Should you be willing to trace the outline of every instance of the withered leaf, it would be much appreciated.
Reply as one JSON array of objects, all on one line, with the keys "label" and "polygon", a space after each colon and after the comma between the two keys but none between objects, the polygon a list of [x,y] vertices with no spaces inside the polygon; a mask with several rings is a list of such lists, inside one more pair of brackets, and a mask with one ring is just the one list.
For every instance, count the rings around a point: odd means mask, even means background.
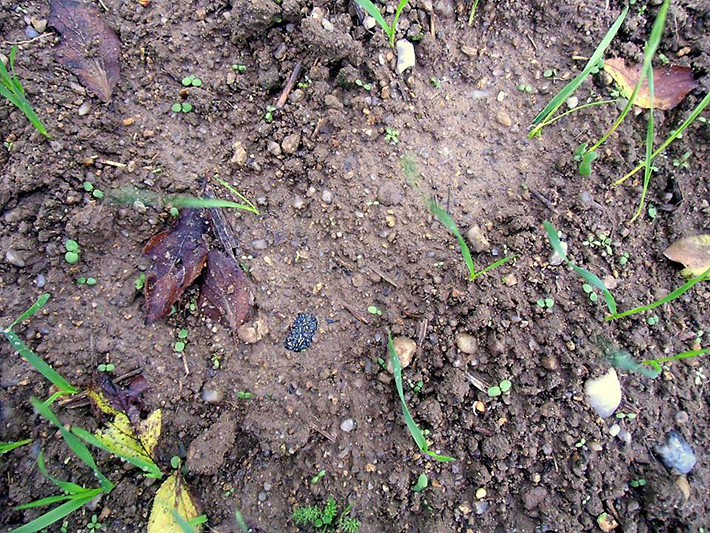
[{"label": "withered leaf", "polygon": [[147,381],[141,374],[132,379],[127,388],[122,388],[118,386],[107,376],[103,376],[99,379],[97,384],[90,387],[88,392],[95,405],[104,413],[114,415],[118,412],[125,413],[134,426],[138,426],[140,421],[140,410],[142,406],[141,399],[142,394],[149,388]]},{"label": "withered leaf", "polygon": [[[654,108],[664,110],[671,109],[679,104],[690,91],[698,87],[698,83],[694,80],[691,68],[673,65],[654,67]],[[641,74],[642,65],[638,64],[631,66],[626,66],[623,58],[612,58],[604,61],[604,68],[620,86],[622,94],[627,98],[631,96]],[[633,104],[645,108],[650,108],[650,98],[647,78],[641,86]]]},{"label": "withered leaf", "polygon": [[49,22],[62,36],[60,44],[56,51],[56,58],[58,62],[76,74],[83,85],[105,102],[110,102],[112,92],[119,78],[120,72],[119,62],[120,42],[114,31],[101,19],[97,10],[92,3],[80,0],[51,0]]},{"label": "withered leaf", "polygon": [[207,229],[207,223],[201,209],[184,209],[176,224],[170,229],[152,238],[143,250],[153,261],[145,282],[144,288],[146,323],[151,324],[167,315],[171,307],[196,278],[200,275],[207,258],[207,246],[203,236]]},{"label": "withered leaf", "polygon": [[681,273],[688,278],[701,275],[710,268],[710,235],[706,234],[682,238],[675,242],[663,252],[666,257],[671,260],[682,264],[686,267]]},{"label": "withered leaf", "polygon": [[253,294],[249,286],[249,282],[245,274],[235,261],[220,251],[212,250],[208,255],[206,272],[198,303],[201,310],[214,321],[219,321],[232,330],[236,330],[244,321],[254,303]]},{"label": "withered leaf", "polygon": [[[192,495],[179,471],[177,471],[168,477],[158,490],[155,496],[147,528],[147,533],[155,533],[176,532],[184,530],[179,522],[188,522],[198,517],[200,512],[199,503]],[[202,532],[202,525],[193,525],[193,530],[197,533]]]}]

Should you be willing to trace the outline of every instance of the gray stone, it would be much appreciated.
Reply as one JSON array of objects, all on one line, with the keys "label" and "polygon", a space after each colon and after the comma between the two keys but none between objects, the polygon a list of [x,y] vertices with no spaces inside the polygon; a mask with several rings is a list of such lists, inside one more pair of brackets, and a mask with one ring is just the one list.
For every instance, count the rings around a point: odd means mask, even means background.
[{"label": "gray stone", "polygon": [[404,39],[401,39],[396,42],[397,58],[397,63],[396,70],[397,74],[401,74],[407,69],[415,66],[416,61],[414,48],[412,43]]},{"label": "gray stone", "polygon": [[472,335],[465,333],[460,333],[455,337],[455,342],[460,351],[467,354],[472,354],[476,353],[478,347],[476,339]]},{"label": "gray stone", "polygon": [[282,150],[280,145],[274,141],[269,141],[267,145],[267,150],[270,154],[274,156],[278,156],[282,154]]},{"label": "gray stone", "polygon": [[212,384],[205,384],[202,390],[201,397],[204,402],[211,404],[217,404],[221,402],[224,397],[224,393],[222,389]]},{"label": "gray stone", "polygon": [[509,129],[512,125],[512,120],[509,114],[504,110],[499,110],[496,116],[496,121],[501,125]]},{"label": "gray stone", "polygon": [[[401,367],[404,369],[410,365],[417,349],[417,345],[415,341],[406,337],[395,337],[393,340],[393,345],[400,362]],[[391,365],[389,350],[387,350],[386,356],[387,364],[387,368],[390,373],[393,373],[393,369]]]},{"label": "gray stone", "polygon": [[351,432],[355,427],[355,423],[353,419],[349,418],[343,421],[340,426],[341,430],[347,433]]},{"label": "gray stone", "polygon": [[325,188],[322,192],[321,199],[324,203],[328,204],[332,203],[333,199],[333,193],[330,191],[326,189]]},{"label": "gray stone", "polygon": [[25,267],[25,261],[16,251],[12,250],[7,250],[5,257],[6,261],[14,266],[21,268]]},{"label": "gray stone", "polygon": [[385,206],[393,206],[398,204],[402,201],[403,195],[398,185],[390,181],[384,183],[378,188],[377,195],[377,199],[379,203]]},{"label": "gray stone", "polygon": [[251,241],[251,247],[255,250],[263,250],[267,248],[268,244],[266,240],[264,239],[260,239],[256,240]]},{"label": "gray stone", "polygon": [[660,456],[662,462],[667,468],[676,470],[681,474],[687,474],[692,470],[696,463],[696,458],[691,447],[679,433],[672,429],[668,434],[666,443],[655,448],[656,453]]},{"label": "gray stone", "polygon": [[376,19],[370,16],[366,16],[363,20],[363,27],[368,30],[375,28],[376,24]]},{"label": "gray stone", "polygon": [[300,134],[296,133],[286,136],[282,142],[281,147],[284,153],[291,155],[296,153],[300,144],[301,140]]}]

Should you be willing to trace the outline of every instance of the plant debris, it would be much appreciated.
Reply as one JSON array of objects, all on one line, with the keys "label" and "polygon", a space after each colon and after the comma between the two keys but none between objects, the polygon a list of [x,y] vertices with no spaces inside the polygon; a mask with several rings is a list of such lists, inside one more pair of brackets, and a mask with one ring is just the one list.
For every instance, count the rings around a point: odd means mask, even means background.
[{"label": "plant debris", "polygon": [[[693,78],[691,68],[674,65],[654,67],[654,86],[653,107],[657,109],[666,110],[676,107],[685,97],[689,92],[698,87],[698,83]],[[623,58],[612,58],[604,61],[604,68],[620,86],[622,94],[626,97],[630,97],[640,77],[642,65],[626,66]],[[644,80],[634,100],[634,104],[647,109],[651,108],[648,80]]]},{"label": "plant debris", "polygon": [[[199,516],[198,504],[193,498],[188,488],[179,472],[175,472],[165,480],[157,492],[152,507],[147,529],[147,533],[159,533],[183,531],[182,523],[188,523]],[[197,533],[203,530],[201,525],[193,525],[191,530]]]},{"label": "plant debris", "polygon": [[172,228],[151,238],[143,252],[153,260],[150,271],[146,277],[144,290],[146,317],[146,323],[151,324],[164,317],[170,312],[171,307],[200,274],[207,260],[208,251],[204,236],[207,229],[207,222],[201,210],[186,209]]},{"label": "plant debris", "polygon": [[207,257],[207,265],[198,303],[198,307],[209,317],[215,321],[220,321],[231,330],[235,330],[241,326],[252,308],[254,303],[254,298],[249,286],[249,281],[240,267],[228,255],[216,250],[211,250]]},{"label": "plant debris", "polygon": [[687,267],[680,273],[687,278],[693,277],[701,275],[710,268],[710,234],[699,235],[683,238],[675,242],[663,252],[666,257],[672,261],[680,263]]},{"label": "plant debris", "polygon": [[56,60],[75,74],[84,86],[105,102],[109,102],[120,75],[119,58],[120,42],[115,32],[101,19],[97,10],[91,3],[75,0],[52,0],[50,9],[49,22],[63,37],[56,51]]}]

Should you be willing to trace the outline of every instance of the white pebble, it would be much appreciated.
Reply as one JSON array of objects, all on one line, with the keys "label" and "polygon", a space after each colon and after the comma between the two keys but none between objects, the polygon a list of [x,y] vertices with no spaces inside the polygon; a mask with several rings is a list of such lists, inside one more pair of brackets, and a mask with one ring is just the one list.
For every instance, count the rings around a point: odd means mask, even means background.
[{"label": "white pebble", "polygon": [[397,74],[402,74],[407,69],[415,66],[415,52],[412,43],[404,39],[399,39],[396,44],[397,54],[397,63],[396,70]]},{"label": "white pebble", "polygon": [[613,437],[617,436],[620,433],[621,429],[619,425],[617,424],[613,424],[609,429],[609,434]]},{"label": "white pebble", "polygon": [[351,432],[354,428],[355,427],[355,423],[353,419],[348,418],[342,422],[340,426],[341,430],[347,433]]},{"label": "white pebble", "polygon": [[598,378],[591,378],[586,381],[585,386],[585,393],[587,402],[595,411],[600,416],[604,418],[612,415],[618,407],[621,401],[621,386],[616,372],[614,368],[610,368],[606,374]]},{"label": "white pebble", "polygon": [[570,96],[566,101],[566,105],[571,109],[577,107],[579,102],[578,98],[575,96]]}]

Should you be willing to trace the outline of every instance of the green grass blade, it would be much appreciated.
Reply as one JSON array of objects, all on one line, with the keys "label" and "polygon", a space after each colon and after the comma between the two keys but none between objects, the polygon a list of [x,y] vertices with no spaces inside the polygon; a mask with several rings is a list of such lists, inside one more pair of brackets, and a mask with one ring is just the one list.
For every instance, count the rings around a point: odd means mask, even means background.
[{"label": "green grass blade", "polygon": [[475,13],[479,2],[479,0],[474,0],[471,7],[469,14],[468,21],[468,26],[470,27],[473,25]]},{"label": "green grass blade", "polygon": [[15,510],[23,510],[33,508],[41,507],[64,501],[73,499],[74,498],[70,495],[63,494],[65,495],[57,495],[44,498],[40,499],[24,504],[14,507]]},{"label": "green grass blade", "polygon": [[17,448],[25,445],[31,443],[34,439],[26,439],[24,440],[4,443],[0,443],[0,455],[3,455]]},{"label": "green grass blade", "polygon": [[471,280],[476,277],[476,270],[467,243],[458,229],[454,221],[447,212],[437,205],[435,199],[431,198],[428,203],[429,208],[446,229],[454,235],[459,243],[464,261],[469,271],[469,279]]},{"label": "green grass blade", "polygon": [[662,35],[670,0],[664,0],[655,19],[651,34],[644,50],[644,60],[639,79],[624,109],[608,131],[603,135],[601,139],[590,148],[590,151],[595,151],[599,146],[604,143],[618,127],[627,115],[634,104],[636,97],[651,66],[653,57],[658,47]]},{"label": "green grass blade", "polygon": [[397,24],[403,9],[408,4],[409,0],[400,0],[395,12],[391,29],[389,36],[390,44],[392,48],[394,45],[394,40],[396,32]]},{"label": "green grass blade", "polygon": [[705,354],[710,353],[710,348],[706,348],[704,349],[700,349],[683,352],[676,355],[658,359],[646,360],[642,361],[642,364],[649,365],[653,367],[657,372],[661,372],[661,363],[697,357]]},{"label": "green grass blade", "polygon": [[230,184],[224,180],[217,177],[217,181],[231,192],[241,199],[244,203],[248,205],[256,215],[260,215],[259,211],[253,203],[241,193]]},{"label": "green grass blade", "polygon": [[650,104],[646,140],[645,167],[643,187],[639,204],[637,209],[631,220],[633,222],[641,215],[645,201],[646,196],[652,173],[652,168],[654,132],[654,77],[652,65],[649,64],[647,73],[649,92],[649,100]]},{"label": "green grass blade", "polygon": [[77,499],[73,499],[55,508],[34,520],[7,533],[34,533],[48,527],[49,526],[90,502],[95,497],[101,493],[101,489],[96,489],[96,492]]},{"label": "green grass blade", "polygon": [[375,19],[390,39],[394,32],[384,18],[377,7],[369,0],[354,0],[361,7],[370,15]]},{"label": "green grass blade", "polygon": [[455,461],[453,457],[435,454],[428,449],[428,445],[426,439],[418,426],[414,420],[407,406],[403,390],[401,364],[395,350],[391,335],[388,330],[388,349],[397,391],[402,405],[405,422],[410,433],[420,450],[434,459],[443,462]]},{"label": "green grass blade", "polygon": [[178,195],[166,197],[165,201],[175,207],[200,208],[234,208],[253,212],[253,208],[247,205],[225,200],[210,198],[203,198]]},{"label": "green grass blade", "polygon": [[617,306],[614,297],[599,277],[592,273],[578,266],[570,261],[563,249],[559,238],[559,234],[554,226],[548,221],[544,221],[543,224],[551,245],[557,254],[581,277],[597,288],[603,293],[607,306],[612,314],[616,314]]},{"label": "green grass blade", "polygon": [[78,437],[91,445],[108,452],[140,468],[146,473],[146,477],[161,479],[162,477],[162,473],[158,466],[153,462],[150,462],[137,457],[119,453],[115,450],[107,446],[99,440],[92,434],[82,428],[76,427],[72,427],[71,431]]},{"label": "green grass blade", "polygon": [[11,330],[7,330],[3,333],[14,349],[34,367],[39,372],[52,383],[63,391],[70,394],[77,394],[79,391],[73,387],[57,372],[47,363],[37,355]]},{"label": "green grass blade", "polygon": [[[710,105],[710,93],[709,91],[685,121],[675,130],[671,134],[652,155],[652,159],[654,159],[661,153],[693,123],[707,106]],[[645,163],[640,164],[624,176],[615,182],[615,185],[619,185],[635,174],[645,166]]]},{"label": "green grass blade", "polygon": [[88,465],[95,473],[99,481],[104,492],[108,493],[113,489],[114,485],[101,473],[96,464],[91,453],[84,443],[76,436],[66,429],[49,407],[45,405],[36,398],[32,397],[31,403],[35,410],[41,415],[57,426],[60,430],[64,439],[69,447],[81,461]]},{"label": "green grass blade", "polygon": [[[535,118],[532,123],[533,126],[537,126],[558,109],[567,99],[582,83],[587,78],[591,72],[603,58],[603,54],[615,36],[619,29],[628,12],[628,5],[622,12],[600,43],[590,58],[582,72],[564,87],[545,107]],[[540,131],[536,127],[527,137],[532,138]]]},{"label": "green grass blade", "polygon": [[481,275],[486,273],[516,258],[516,255],[511,255],[498,260],[479,271],[474,274],[470,279],[471,282]]},{"label": "green grass blade", "polygon": [[34,304],[17,318],[6,330],[11,330],[18,324],[29,318],[46,305],[51,296],[48,292],[40,296]]},{"label": "green grass blade", "polygon": [[88,490],[74,483],[62,481],[55,478],[49,474],[44,461],[44,452],[42,451],[38,456],[37,461],[40,472],[48,479],[67,494],[74,495],[80,494]]},{"label": "green grass blade", "polygon": [[704,273],[690,280],[682,286],[672,292],[664,297],[650,304],[632,309],[621,313],[614,313],[604,318],[607,321],[614,320],[642,312],[648,311],[667,303],[677,298],[692,288],[697,283],[710,279],[710,267]]}]

